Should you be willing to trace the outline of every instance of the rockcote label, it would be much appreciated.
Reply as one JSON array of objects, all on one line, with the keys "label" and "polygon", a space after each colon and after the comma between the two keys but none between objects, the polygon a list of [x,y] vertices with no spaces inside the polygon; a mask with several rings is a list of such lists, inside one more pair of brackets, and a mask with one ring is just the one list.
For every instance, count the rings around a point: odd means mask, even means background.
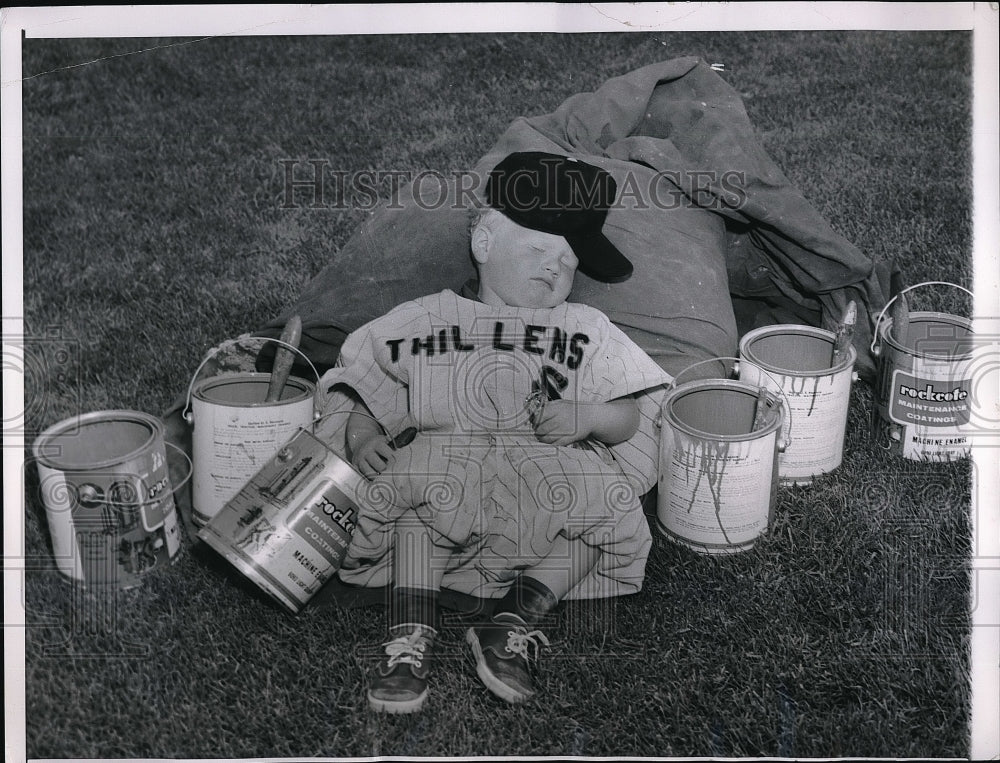
[{"label": "rockcote label", "polygon": [[893,373],[889,409],[889,417],[898,424],[945,428],[956,427],[969,423],[970,409],[969,401],[971,385],[970,380],[946,380],[922,378],[897,369]]}]

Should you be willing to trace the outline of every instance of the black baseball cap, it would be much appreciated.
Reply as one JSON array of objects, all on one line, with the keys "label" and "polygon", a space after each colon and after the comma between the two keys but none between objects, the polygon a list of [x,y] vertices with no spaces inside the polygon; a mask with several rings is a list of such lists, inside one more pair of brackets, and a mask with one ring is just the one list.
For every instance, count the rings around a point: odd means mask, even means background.
[{"label": "black baseball cap", "polygon": [[617,185],[610,173],[598,167],[568,156],[542,152],[515,152],[502,159],[489,174],[486,187],[487,203],[520,226],[564,237],[578,258],[580,270],[600,281],[615,282],[627,279],[633,271],[633,265],[603,234],[602,229],[609,210],[615,199]]}]

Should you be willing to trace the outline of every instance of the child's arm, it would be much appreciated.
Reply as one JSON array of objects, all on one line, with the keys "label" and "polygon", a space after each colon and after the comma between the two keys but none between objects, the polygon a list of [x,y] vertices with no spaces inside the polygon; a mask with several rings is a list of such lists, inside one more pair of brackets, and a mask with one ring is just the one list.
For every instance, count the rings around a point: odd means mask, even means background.
[{"label": "child's arm", "polygon": [[346,428],[346,442],[351,463],[367,478],[372,478],[386,469],[393,459],[394,450],[385,434],[364,403],[359,399],[353,399],[354,409],[357,413],[352,413],[349,417]]},{"label": "child's arm", "polygon": [[637,403],[631,395],[603,403],[585,403],[567,400],[548,400],[535,424],[535,435],[543,442],[560,445],[568,445],[581,440],[592,438],[609,445],[617,444],[631,437],[638,430],[639,416]]}]

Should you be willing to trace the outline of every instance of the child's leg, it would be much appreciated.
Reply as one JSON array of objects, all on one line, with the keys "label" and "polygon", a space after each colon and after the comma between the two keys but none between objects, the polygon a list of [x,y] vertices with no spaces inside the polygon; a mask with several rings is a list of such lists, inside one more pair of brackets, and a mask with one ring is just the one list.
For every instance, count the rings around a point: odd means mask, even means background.
[{"label": "child's leg", "polygon": [[564,533],[559,533],[553,545],[550,554],[537,565],[521,574],[521,578],[529,578],[550,591],[558,603],[594,569],[602,554],[598,547],[589,545],[580,539],[569,540]]},{"label": "child's leg", "polygon": [[[466,636],[476,658],[478,675],[492,692],[508,702],[521,702],[535,694],[529,661],[536,659],[541,645],[548,645],[548,640],[539,628],[545,617],[574,586],[585,578],[599,561],[601,551],[578,539],[572,541],[560,533],[548,557],[535,567],[521,573],[495,608],[491,623],[482,627],[470,628]],[[554,560],[565,560],[565,564],[551,565]]]},{"label": "child's leg", "polygon": [[442,579],[451,559],[452,550],[463,547],[479,518],[481,501],[478,471],[455,459],[452,453],[453,439],[418,435],[411,444],[399,450],[392,472],[386,472],[381,477],[394,508],[392,557],[393,585],[388,610],[389,639],[385,643],[386,655],[373,679],[368,696],[372,709],[395,713],[407,713],[419,710],[427,697],[431,647],[437,634],[438,598]]},{"label": "child's leg", "polygon": [[391,713],[410,713],[420,710],[428,694],[428,678],[430,673],[433,641],[438,629],[438,596],[446,562],[441,550],[433,545],[430,530],[414,516],[408,515],[397,520],[394,553],[394,583],[388,605],[388,640],[384,643],[386,654],[373,677],[368,694],[369,704],[373,710]]}]

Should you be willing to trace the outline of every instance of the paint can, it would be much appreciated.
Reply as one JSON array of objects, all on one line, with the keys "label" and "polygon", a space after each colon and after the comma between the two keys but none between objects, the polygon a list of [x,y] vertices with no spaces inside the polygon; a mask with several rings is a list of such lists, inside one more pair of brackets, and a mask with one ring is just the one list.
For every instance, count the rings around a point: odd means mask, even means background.
[{"label": "paint can", "polygon": [[876,440],[892,453],[908,460],[942,462],[963,458],[971,455],[970,424],[973,400],[972,372],[975,344],[971,320],[948,313],[926,311],[911,311],[905,336],[896,336],[891,318],[883,319],[892,302],[902,294],[923,286],[944,285],[959,289],[972,296],[971,292],[963,287],[946,282],[924,282],[903,290],[885,306],[879,316],[871,349],[877,361],[874,427]]},{"label": "paint can", "polygon": [[158,418],[130,409],[92,412],[63,420],[42,432],[32,445],[57,568],[67,579],[88,588],[114,587],[124,589],[140,585],[145,575],[176,560],[183,546],[172,492],[181,486],[171,487],[166,456],[163,424]]},{"label": "paint can", "polygon": [[857,356],[856,348],[849,346],[846,359],[834,365],[832,359],[836,335],[831,331],[804,325],[776,325],[762,327],[748,332],[740,341],[739,378],[752,384],[762,384],[764,371],[781,386],[789,407],[788,416],[795,428],[795,438],[790,448],[779,456],[779,479],[783,485],[808,485],[818,476],[832,472],[841,465],[852,382],[856,377],[853,369]]},{"label": "paint can", "polygon": [[[192,426],[192,457],[194,465],[192,492],[192,519],[198,527],[204,526],[277,451],[301,428],[309,426],[316,416],[316,385],[302,378],[288,377],[278,401],[266,402],[271,374],[257,372],[225,374],[196,381],[199,372],[209,356],[196,370],[189,389],[184,416]],[[286,346],[302,354],[296,348],[278,340],[269,340]]]},{"label": "paint can", "polygon": [[749,550],[771,525],[778,482],[778,457],[789,441],[779,439],[787,405],[764,387],[741,380],[711,379],[686,382],[665,394],[660,411],[661,437],[657,503],[657,526],[666,537],[703,554],[726,554]]},{"label": "paint can", "polygon": [[358,505],[368,483],[361,474],[309,431],[301,428],[199,532],[198,536],[289,612],[296,615],[339,568],[348,548],[358,515]]}]

